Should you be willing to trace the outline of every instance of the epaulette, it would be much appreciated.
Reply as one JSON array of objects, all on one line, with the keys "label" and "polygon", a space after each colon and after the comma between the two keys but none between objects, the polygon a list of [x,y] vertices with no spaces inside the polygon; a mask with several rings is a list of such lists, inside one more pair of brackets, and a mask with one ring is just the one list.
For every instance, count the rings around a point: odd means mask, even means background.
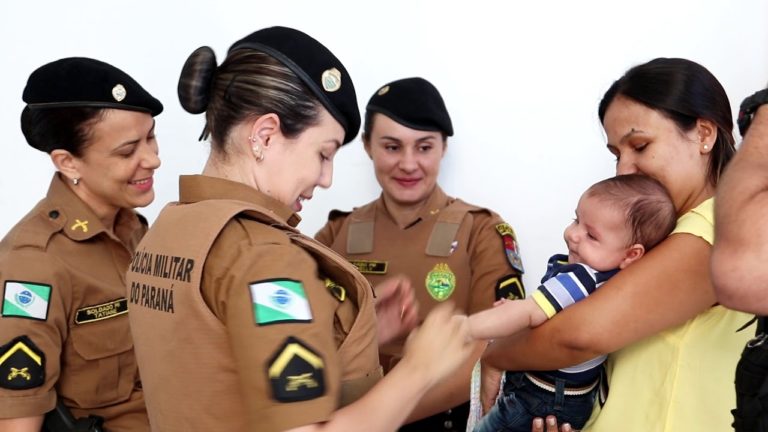
[{"label": "epaulette", "polygon": [[469,211],[467,212],[474,213],[485,213],[489,215],[493,215],[494,213],[493,211],[487,208],[481,207],[477,207],[473,206],[467,210]]},{"label": "epaulette", "polygon": [[447,208],[453,208],[459,211],[474,213],[481,213],[494,214],[490,209],[472,204],[468,203],[460,198],[455,198],[451,202]]},{"label": "epaulette", "polygon": [[440,210],[437,220],[430,235],[426,248],[425,253],[430,256],[439,256],[446,257],[451,255],[455,248],[454,241],[459,228],[467,213],[480,209],[475,206],[466,203],[459,199],[455,199],[446,207]]},{"label": "epaulette", "polygon": [[346,211],[338,210],[334,209],[329,212],[328,217],[328,221],[337,219],[341,217],[346,217],[352,213],[352,211]]},{"label": "epaulette", "polygon": [[45,250],[52,236],[63,229],[66,222],[66,218],[58,208],[54,207],[47,208],[43,207],[37,213],[20,223],[14,231],[14,249],[29,247]]}]

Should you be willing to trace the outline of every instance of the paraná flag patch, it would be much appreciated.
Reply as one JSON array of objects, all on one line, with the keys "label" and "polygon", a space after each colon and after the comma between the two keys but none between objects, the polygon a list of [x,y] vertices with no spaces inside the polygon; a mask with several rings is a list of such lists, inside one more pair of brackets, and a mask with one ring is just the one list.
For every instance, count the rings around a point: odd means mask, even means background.
[{"label": "paran\u00e1 flag patch", "polygon": [[20,281],[5,281],[4,286],[4,293],[2,309],[0,313],[3,317],[16,317],[40,320],[47,320],[48,309],[51,291],[51,285],[32,282]]},{"label": "paran\u00e1 flag patch", "polygon": [[250,283],[249,285],[253,307],[254,317],[256,324],[263,325],[281,323],[312,322],[312,315],[308,299],[302,283],[298,281],[289,279],[269,279]]}]

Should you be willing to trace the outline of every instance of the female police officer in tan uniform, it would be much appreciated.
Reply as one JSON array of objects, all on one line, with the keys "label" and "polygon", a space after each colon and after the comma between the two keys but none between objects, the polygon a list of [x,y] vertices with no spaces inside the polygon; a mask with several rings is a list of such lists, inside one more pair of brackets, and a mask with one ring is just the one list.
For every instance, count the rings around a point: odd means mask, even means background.
[{"label": "female police officer in tan uniform", "polygon": [[[31,74],[23,94],[22,130],[30,146],[49,153],[56,169],[46,197],[19,222],[0,243],[0,277],[4,297],[0,313],[0,430],[39,431],[45,414],[58,402],[84,423],[95,427],[99,422],[94,416],[102,417],[108,431],[147,431],[149,427],[129,330],[124,275],[135,248],[146,229],[146,221],[131,209],[148,205],[153,200],[152,175],[160,163],[152,118],[163,110],[162,105],[127,74],[109,64],[86,58],[66,58],[44,65]],[[45,423],[60,418],[51,413]]]},{"label": "female police officer in tan uniform", "polygon": [[[464,320],[451,318],[451,308],[444,308],[429,317],[410,342],[400,366],[380,382],[373,295],[369,283],[344,259],[295,229],[303,201],[312,197],[315,187],[330,187],[333,156],[341,145],[355,138],[360,122],[353,84],[343,65],[328,49],[304,33],[281,26],[260,30],[233,44],[220,67],[210,47],[199,48],[190,56],[182,72],[178,91],[183,107],[193,113],[204,112],[213,147],[202,176],[182,176],[179,203],[168,204],[140,244],[128,274],[130,317],[152,428],[159,431],[395,430],[423,394],[437,381],[452,372],[470,353]],[[386,310],[412,309],[408,299],[397,297]]]},{"label": "female police officer in tan uniform", "polygon": [[[378,199],[351,212],[332,211],[326,226],[316,235],[316,239],[346,257],[374,284],[394,273],[403,273],[413,281],[423,317],[440,302],[450,299],[465,313],[473,313],[491,306],[496,298],[524,298],[521,276],[523,270],[513,230],[497,214],[446,195],[436,183],[441,161],[446,149],[446,137],[453,134],[452,124],[441,95],[431,83],[421,78],[406,78],[384,85],[371,97],[367,106],[363,136],[365,150],[371,158],[382,193]],[[420,407],[421,415],[449,410],[405,427],[400,430],[465,430],[468,411],[470,365],[460,373],[456,374]],[[401,357],[403,343],[401,339],[381,348],[385,371]]]}]

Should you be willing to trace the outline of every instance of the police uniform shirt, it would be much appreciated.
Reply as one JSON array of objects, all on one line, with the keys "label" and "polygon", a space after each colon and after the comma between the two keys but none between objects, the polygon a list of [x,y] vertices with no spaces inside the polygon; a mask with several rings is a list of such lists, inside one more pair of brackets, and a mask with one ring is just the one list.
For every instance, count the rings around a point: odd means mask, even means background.
[{"label": "police uniform shirt", "polygon": [[135,247],[146,230],[146,222],[131,210],[120,209],[115,220],[114,233],[108,231],[88,206],[71,191],[57,173],[51,183],[47,196],[10,231],[0,244],[0,279],[4,290],[0,320],[0,419],[42,415],[54,407],[57,397],[78,417],[97,415],[105,418],[105,427],[111,431],[149,429],[128,322],[124,275]]},{"label": "police uniform shirt", "polygon": [[[316,239],[350,260],[374,286],[391,275],[404,274],[411,279],[420,307],[420,319],[424,318],[435,305],[450,298],[463,313],[472,313],[491,307],[495,300],[502,297],[511,299],[524,297],[521,275],[523,270],[513,229],[494,213],[448,196],[437,186],[424,206],[411,222],[401,229],[390,214],[382,197],[349,213],[332,211],[327,224],[316,234]],[[382,352],[396,358],[402,354],[402,340],[380,348]],[[385,371],[393,365],[384,363]]]},{"label": "police uniform shirt", "polygon": [[[244,184],[206,176],[182,176],[179,202],[165,208],[137,250],[155,260],[160,256],[181,256],[194,261],[188,282],[155,277],[140,266],[128,273],[128,283],[143,291],[131,296],[131,318],[153,430],[244,430],[279,431],[328,420],[339,407],[363,395],[380,377],[372,291],[367,281],[350,264],[319,243],[292,228],[300,219],[290,208]],[[142,301],[144,288],[173,291],[173,311]],[[228,206],[235,209],[230,216],[219,211]],[[195,286],[197,268],[203,269]],[[163,415],[154,416],[155,406]]]}]

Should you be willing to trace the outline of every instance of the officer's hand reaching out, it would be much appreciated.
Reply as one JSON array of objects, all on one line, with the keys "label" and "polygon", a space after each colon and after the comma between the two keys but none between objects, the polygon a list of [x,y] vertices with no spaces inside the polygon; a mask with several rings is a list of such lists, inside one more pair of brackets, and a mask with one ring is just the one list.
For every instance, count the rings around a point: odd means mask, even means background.
[{"label": "officer's hand reaching out", "polygon": [[378,342],[380,346],[408,332],[418,324],[418,305],[409,279],[403,275],[397,275],[386,280],[375,287],[376,300],[377,330]]},{"label": "officer's hand reaching out", "polygon": [[426,318],[421,326],[411,332],[405,346],[404,356],[400,363],[407,363],[421,374],[426,377],[432,385],[446,378],[464,363],[472,353],[475,345],[470,337],[466,315],[454,315],[455,311],[454,307],[451,303],[447,302],[435,307]]}]

